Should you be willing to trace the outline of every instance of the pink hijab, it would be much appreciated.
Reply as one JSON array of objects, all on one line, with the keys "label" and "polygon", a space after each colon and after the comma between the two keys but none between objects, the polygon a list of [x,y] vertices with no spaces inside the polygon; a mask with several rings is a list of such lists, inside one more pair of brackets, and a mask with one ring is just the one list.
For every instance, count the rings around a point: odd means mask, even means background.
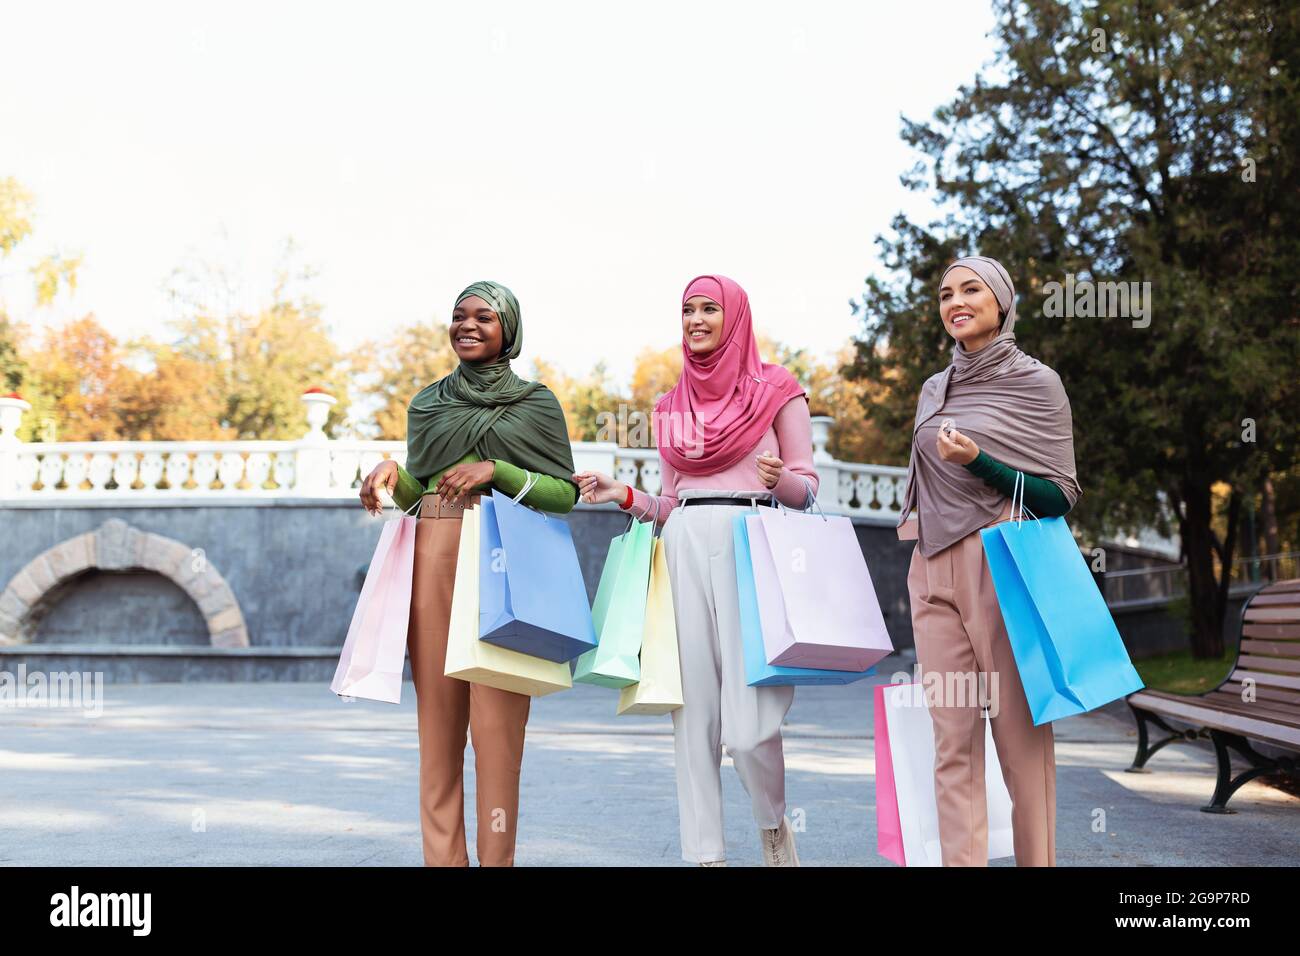
[{"label": "pink hijab", "polygon": [[692,280],[683,292],[682,304],[695,295],[704,295],[721,305],[724,317],[721,341],[713,351],[703,354],[692,353],[683,332],[683,369],[677,384],[655,404],[654,425],[660,456],[682,475],[707,475],[726,469],[754,449],[773,422],[781,407],[792,398],[806,393],[795,378],[784,366],[762,362],[755,339],[747,294],[735,281],[720,275],[702,275]]}]

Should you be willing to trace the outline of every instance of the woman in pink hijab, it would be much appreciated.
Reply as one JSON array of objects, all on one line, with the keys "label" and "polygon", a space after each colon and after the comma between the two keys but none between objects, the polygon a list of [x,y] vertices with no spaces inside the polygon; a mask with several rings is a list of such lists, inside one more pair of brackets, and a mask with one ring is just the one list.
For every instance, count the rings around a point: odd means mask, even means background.
[{"label": "woman in pink hijab", "polygon": [[751,800],[766,866],[798,866],[793,834],[785,814],[784,756],[780,728],[793,700],[794,686],[750,687],[745,676],[730,524],[739,507],[784,505],[802,509],[816,493],[819,479],[813,467],[810,414],[804,390],[785,367],[762,362],[756,345],[747,294],[736,282],[721,275],[704,275],[691,280],[682,296],[683,369],[677,384],[656,403],[653,424],[660,457],[662,493],[655,497],[598,472],[575,473],[584,502],[614,502],[643,520],[661,521],[675,607],[685,706],[673,712],[675,756],[683,860],[704,865],[725,866],[720,763],[724,743]]}]

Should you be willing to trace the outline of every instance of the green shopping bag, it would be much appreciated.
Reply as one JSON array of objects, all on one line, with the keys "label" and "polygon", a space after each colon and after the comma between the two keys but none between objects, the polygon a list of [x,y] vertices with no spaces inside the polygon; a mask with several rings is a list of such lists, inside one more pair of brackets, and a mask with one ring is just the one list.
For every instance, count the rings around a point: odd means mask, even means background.
[{"label": "green shopping bag", "polygon": [[642,522],[633,517],[627,531],[611,540],[592,609],[592,618],[598,640],[597,647],[579,656],[573,681],[618,689],[637,682],[640,677],[639,657],[645,623],[649,578],[653,548],[653,526],[651,522]]}]

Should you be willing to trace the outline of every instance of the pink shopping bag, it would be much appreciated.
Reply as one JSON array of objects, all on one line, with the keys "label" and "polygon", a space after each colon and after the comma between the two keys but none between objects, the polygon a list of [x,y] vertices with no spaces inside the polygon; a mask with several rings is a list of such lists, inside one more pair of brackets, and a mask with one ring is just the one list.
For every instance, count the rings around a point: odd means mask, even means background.
[{"label": "pink shopping bag", "polygon": [[873,688],[873,697],[876,803],[877,852],[900,866],[906,866],[901,824],[894,778],[892,754],[890,748],[884,693],[889,685],[881,684]]},{"label": "pink shopping bag", "polygon": [[406,649],[412,586],[417,518],[404,516],[386,522],[371,560],[330,689],[341,697],[356,697],[399,704]]}]

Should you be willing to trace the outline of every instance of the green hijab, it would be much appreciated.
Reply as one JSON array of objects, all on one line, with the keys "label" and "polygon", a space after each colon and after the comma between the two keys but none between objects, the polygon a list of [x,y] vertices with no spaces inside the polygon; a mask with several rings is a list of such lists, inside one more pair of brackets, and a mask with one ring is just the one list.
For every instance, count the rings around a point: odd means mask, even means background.
[{"label": "green hijab", "polygon": [[571,481],[575,469],[563,411],[556,396],[542,383],[522,380],[510,368],[510,360],[519,356],[522,344],[520,309],[514,294],[506,287],[493,281],[479,281],[468,286],[457,298],[456,305],[472,294],[485,300],[497,314],[502,326],[502,350],[495,359],[474,363],[461,362],[450,374],[423,388],[408,404],[407,470],[422,482],[450,467],[472,450],[482,459],[500,459],[523,468]]}]

